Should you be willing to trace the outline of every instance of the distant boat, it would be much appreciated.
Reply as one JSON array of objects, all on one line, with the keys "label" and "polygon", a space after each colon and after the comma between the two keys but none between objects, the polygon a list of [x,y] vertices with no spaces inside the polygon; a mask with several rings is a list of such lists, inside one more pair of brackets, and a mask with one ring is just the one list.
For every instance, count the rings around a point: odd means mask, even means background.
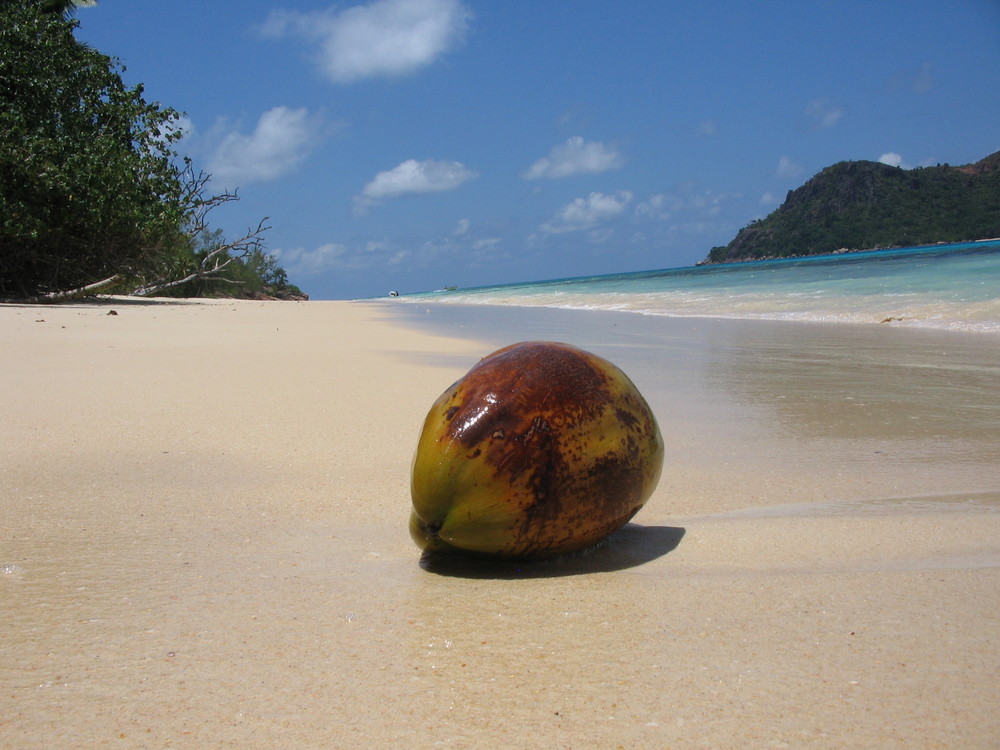
[{"label": "distant boat", "polygon": [[453,285],[451,286],[447,286],[437,290],[435,291],[439,292],[446,292],[455,291],[458,289],[457,285]]}]

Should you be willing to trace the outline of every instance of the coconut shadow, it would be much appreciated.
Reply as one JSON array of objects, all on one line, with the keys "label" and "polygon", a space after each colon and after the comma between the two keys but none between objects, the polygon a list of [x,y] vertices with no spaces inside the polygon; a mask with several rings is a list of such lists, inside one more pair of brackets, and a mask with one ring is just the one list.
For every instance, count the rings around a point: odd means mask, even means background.
[{"label": "coconut shadow", "polygon": [[504,580],[538,578],[551,578],[619,571],[639,566],[666,555],[677,547],[685,534],[685,528],[664,526],[646,526],[629,523],[595,546],[578,553],[537,561],[513,561],[493,560],[456,554],[426,553],[420,558],[420,565],[425,571],[445,576],[475,579],[497,579]]}]

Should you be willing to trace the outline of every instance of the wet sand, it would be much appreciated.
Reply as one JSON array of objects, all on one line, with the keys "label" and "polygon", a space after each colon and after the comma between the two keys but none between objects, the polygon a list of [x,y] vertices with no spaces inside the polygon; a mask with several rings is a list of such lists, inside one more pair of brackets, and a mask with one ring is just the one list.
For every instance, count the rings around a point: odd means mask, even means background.
[{"label": "wet sand", "polygon": [[[116,301],[55,307],[0,306],[4,367],[0,375],[0,747],[258,748],[411,747],[479,748],[998,747],[1000,724],[994,709],[1000,662],[1000,351],[992,337],[879,327],[674,320],[546,310],[460,310],[374,303],[138,303]],[[524,338],[565,339],[608,357],[627,371],[653,406],[665,437],[668,456],[660,486],[633,524],[588,555],[534,565],[423,563],[407,532],[409,463],[422,417],[436,396],[493,347]]]}]

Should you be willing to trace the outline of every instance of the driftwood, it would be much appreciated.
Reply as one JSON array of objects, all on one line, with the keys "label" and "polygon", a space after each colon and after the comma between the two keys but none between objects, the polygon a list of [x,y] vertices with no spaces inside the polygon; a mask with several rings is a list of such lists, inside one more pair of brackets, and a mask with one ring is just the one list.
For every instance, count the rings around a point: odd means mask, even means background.
[{"label": "driftwood", "polygon": [[106,279],[73,289],[46,293],[23,299],[18,299],[15,301],[37,304],[58,303],[96,294],[120,282],[121,276],[116,274]]}]

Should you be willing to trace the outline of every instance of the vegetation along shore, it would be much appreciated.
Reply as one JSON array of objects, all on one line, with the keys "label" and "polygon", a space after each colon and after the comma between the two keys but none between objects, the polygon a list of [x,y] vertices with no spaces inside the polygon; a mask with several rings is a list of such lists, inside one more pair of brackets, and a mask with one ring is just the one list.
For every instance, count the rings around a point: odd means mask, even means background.
[{"label": "vegetation along shore", "polygon": [[784,203],[770,215],[741,229],[729,244],[713,248],[704,262],[715,263],[768,259],[867,250],[980,240],[1000,236],[1000,151],[972,164],[956,167],[945,165],[907,170],[872,161],[843,161],[826,168],[798,188],[789,192]]},{"label": "vegetation along shore", "polygon": [[249,298],[305,298],[265,248],[266,217],[235,239],[209,225],[209,216],[215,208],[238,199],[236,190],[213,194],[209,190],[210,175],[196,169],[192,160],[174,149],[183,136],[182,114],[145,98],[142,84],[130,89],[123,81],[121,64],[75,38],[74,3],[35,1],[0,6],[0,297],[50,303],[101,292],[147,296],[227,296]]}]

